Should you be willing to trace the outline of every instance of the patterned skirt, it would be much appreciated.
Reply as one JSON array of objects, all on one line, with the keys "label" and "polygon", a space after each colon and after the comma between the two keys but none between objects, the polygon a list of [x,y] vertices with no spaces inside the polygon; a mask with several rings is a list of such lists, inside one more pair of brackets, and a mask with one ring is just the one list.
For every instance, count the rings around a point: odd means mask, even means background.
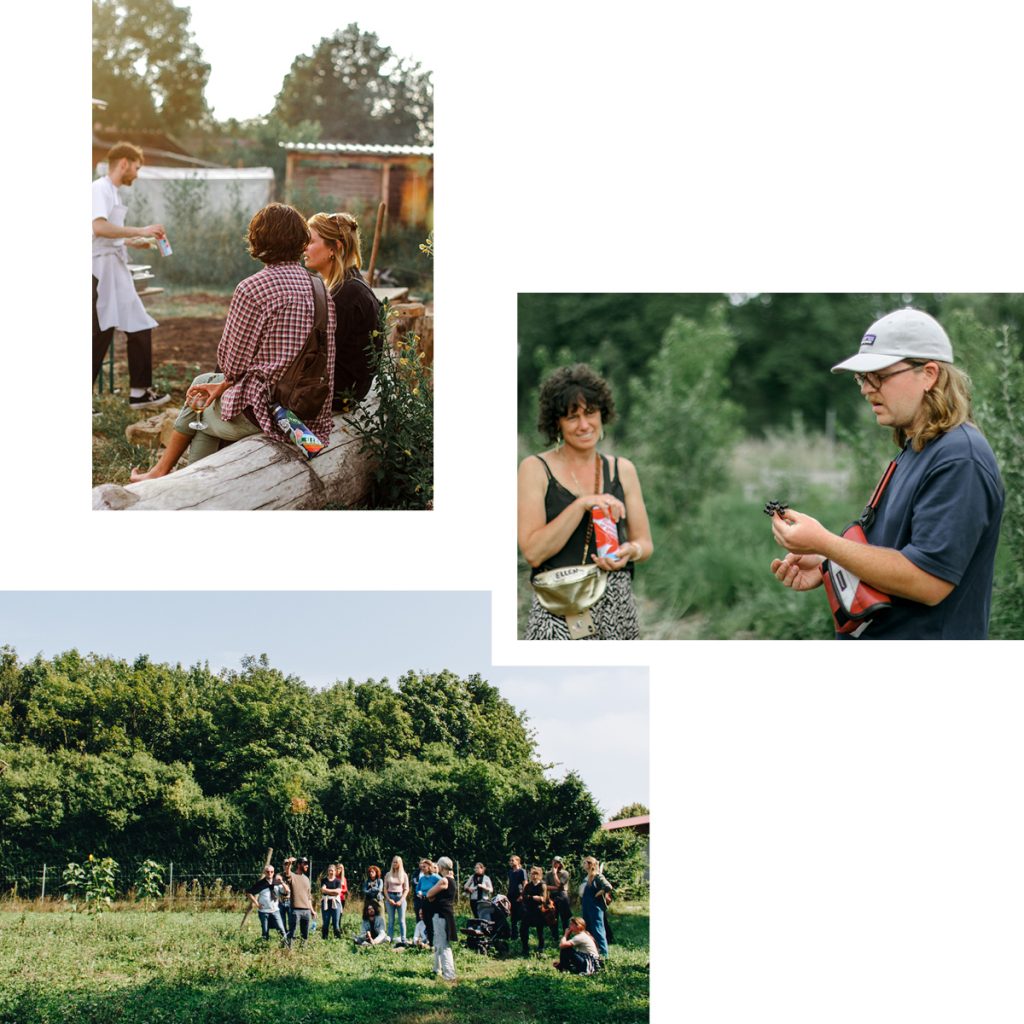
[{"label": "patterned skirt", "polygon": [[[639,639],[639,626],[637,610],[632,588],[632,578],[629,573],[622,570],[609,573],[605,594],[590,610],[597,631],[595,636],[584,638],[594,640],[630,640]],[[542,607],[534,594],[532,601],[525,638],[529,640],[570,640],[569,630],[564,618],[552,614]]]}]

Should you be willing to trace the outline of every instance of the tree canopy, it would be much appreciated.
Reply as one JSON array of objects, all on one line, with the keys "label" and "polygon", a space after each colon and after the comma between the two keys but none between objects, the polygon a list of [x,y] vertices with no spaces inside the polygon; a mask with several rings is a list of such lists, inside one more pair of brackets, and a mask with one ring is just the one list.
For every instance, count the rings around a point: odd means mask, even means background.
[{"label": "tree canopy", "polygon": [[190,10],[176,6],[169,0],[93,0],[93,95],[107,102],[106,120],[124,130],[158,130],[175,133],[197,125],[208,113],[204,92],[210,71],[189,29]]},{"label": "tree canopy", "polygon": [[319,124],[321,137],[328,141],[361,143],[428,144],[432,141],[433,125],[431,76],[418,63],[397,57],[390,46],[382,44],[375,33],[362,31],[353,23],[329,36],[322,38],[311,53],[297,56],[283,82],[273,114],[288,126],[312,121]]},{"label": "tree canopy", "polygon": [[386,680],[344,680],[319,691],[271,666],[265,656],[244,658],[239,670],[214,673],[208,667],[156,664],[143,655],[132,662],[71,651],[21,664],[11,647],[0,648],[0,858],[18,864],[110,855],[124,864],[157,855],[193,865],[256,856],[266,847],[307,854],[319,862],[341,857],[354,863],[385,862],[396,852],[408,857],[447,855],[499,864],[513,848],[529,861],[557,851],[582,850],[600,823],[600,813],[584,782],[573,773],[558,781],[546,778],[527,719],[478,674],[406,672],[394,687]]}]

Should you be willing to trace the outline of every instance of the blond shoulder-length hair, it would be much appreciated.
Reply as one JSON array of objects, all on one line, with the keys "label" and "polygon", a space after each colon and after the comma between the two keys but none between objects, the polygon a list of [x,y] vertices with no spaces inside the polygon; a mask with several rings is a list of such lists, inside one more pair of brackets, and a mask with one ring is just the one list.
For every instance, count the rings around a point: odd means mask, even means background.
[{"label": "blond shoulder-length hair", "polygon": [[331,214],[319,212],[308,219],[308,226],[316,231],[335,255],[324,278],[329,290],[344,281],[351,269],[359,269],[361,265],[360,234],[356,217],[344,212]]},{"label": "blond shoulder-length hair", "polygon": [[[939,370],[934,386],[923,394],[924,413],[921,424],[912,437],[912,446],[915,451],[921,451],[930,441],[964,423],[972,423],[971,382],[967,374],[952,364],[932,360]],[[896,427],[893,432],[894,441],[901,448],[910,436],[904,427]],[[924,366],[928,360],[906,360],[918,366]]]}]

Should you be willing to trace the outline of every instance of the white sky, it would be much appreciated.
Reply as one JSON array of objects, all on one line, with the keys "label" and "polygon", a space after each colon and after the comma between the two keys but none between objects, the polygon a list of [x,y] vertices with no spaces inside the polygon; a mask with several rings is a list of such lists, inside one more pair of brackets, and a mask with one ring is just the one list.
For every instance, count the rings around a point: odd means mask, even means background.
[{"label": "white sky", "polygon": [[438,30],[437,7],[428,3],[391,2],[375,3],[359,0],[347,3],[286,5],[268,0],[250,0],[240,9],[216,0],[176,0],[175,6],[191,10],[190,30],[211,69],[205,95],[218,120],[234,117],[240,120],[268,114],[296,55],[309,54],[320,40],[355,21],[363,32],[372,32],[400,58],[411,58],[426,70],[434,70],[434,38]]}]

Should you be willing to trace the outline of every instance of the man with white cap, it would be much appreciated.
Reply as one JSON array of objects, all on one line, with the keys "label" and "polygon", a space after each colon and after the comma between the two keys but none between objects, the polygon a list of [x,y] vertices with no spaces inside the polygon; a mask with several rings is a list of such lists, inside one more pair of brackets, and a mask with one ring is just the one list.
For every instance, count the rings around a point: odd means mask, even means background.
[{"label": "man with white cap", "polygon": [[867,543],[832,533],[811,517],[789,509],[772,515],[773,536],[789,553],[771,564],[771,572],[786,586],[796,590],[814,589],[828,580],[831,593],[847,579],[867,585],[892,599],[887,608],[876,602],[858,625],[836,637],[872,639],[983,639],[987,637],[995,556],[1004,501],[1004,488],[991,447],[971,421],[970,381],[953,363],[953,347],[943,327],[928,314],[908,307],[891,313],[872,324],[864,336],[857,354],[831,368],[833,373],[850,372],[880,425],[893,428],[894,441],[901,450],[859,522]]}]

